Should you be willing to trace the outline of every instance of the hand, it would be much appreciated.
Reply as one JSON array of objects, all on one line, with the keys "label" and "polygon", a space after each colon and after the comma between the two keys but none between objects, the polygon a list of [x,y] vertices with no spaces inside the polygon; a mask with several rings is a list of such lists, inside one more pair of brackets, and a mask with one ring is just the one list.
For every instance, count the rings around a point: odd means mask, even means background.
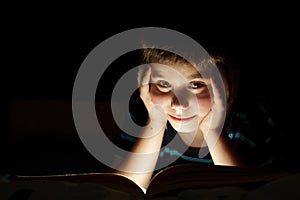
[{"label": "hand", "polygon": [[148,112],[149,118],[149,123],[153,123],[156,125],[164,126],[166,124],[167,120],[166,114],[161,106],[152,102],[151,93],[150,95],[149,89],[151,73],[151,68],[149,67],[146,71],[141,83],[140,90],[140,96],[143,101]]},{"label": "hand", "polygon": [[211,93],[212,99],[212,105],[210,110],[200,123],[200,128],[203,133],[204,138],[206,138],[210,132],[215,132],[213,133],[221,134],[225,120],[226,114],[226,95],[224,85],[221,77],[219,73],[214,73],[212,77],[208,80],[208,84],[207,84]]}]

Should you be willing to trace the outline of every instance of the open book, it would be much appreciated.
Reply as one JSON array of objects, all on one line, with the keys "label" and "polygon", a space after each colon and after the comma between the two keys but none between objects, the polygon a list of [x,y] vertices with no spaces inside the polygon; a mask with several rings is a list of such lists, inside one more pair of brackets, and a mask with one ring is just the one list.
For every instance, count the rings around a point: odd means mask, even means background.
[{"label": "open book", "polygon": [[124,192],[133,196],[149,199],[179,194],[178,192],[191,189],[202,189],[234,186],[249,189],[253,189],[263,185],[264,184],[282,177],[290,175],[290,173],[276,169],[268,168],[253,168],[255,167],[244,168],[228,166],[220,166],[205,164],[184,164],[182,165],[177,165],[165,168],[155,175],[152,179],[149,187],[145,190],[133,181],[122,175],[114,173],[92,173],[74,174],[56,175],[34,176],[16,176],[15,181],[34,180],[60,181],[78,183],[92,183],[115,190],[118,192]]}]

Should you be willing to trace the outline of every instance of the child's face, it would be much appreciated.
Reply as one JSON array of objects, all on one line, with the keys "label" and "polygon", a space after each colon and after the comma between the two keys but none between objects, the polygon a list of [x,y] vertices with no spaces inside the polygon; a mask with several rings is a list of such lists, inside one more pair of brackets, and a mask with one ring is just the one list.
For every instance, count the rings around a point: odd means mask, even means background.
[{"label": "child's face", "polygon": [[212,105],[209,91],[204,80],[196,69],[190,65],[169,65],[151,64],[151,76],[150,93],[154,104],[159,104],[164,110],[167,115],[168,120],[175,130],[179,132],[191,132],[197,130],[198,127],[201,120],[209,111]]}]

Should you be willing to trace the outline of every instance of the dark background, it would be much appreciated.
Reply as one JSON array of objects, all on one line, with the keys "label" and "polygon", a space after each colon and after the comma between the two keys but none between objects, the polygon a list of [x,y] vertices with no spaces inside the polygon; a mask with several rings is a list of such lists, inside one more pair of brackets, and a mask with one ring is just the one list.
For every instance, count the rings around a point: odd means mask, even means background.
[{"label": "dark background", "polygon": [[[282,165],[289,170],[300,171],[300,166],[297,160],[298,134],[298,101],[296,97],[299,90],[297,73],[298,63],[298,34],[296,30],[299,22],[293,5],[270,4],[266,5],[204,5],[178,4],[174,7],[164,7],[160,4],[152,2],[156,6],[152,7],[143,6],[139,9],[135,8],[127,9],[126,4],[107,7],[106,5],[56,5],[40,4],[12,5],[5,8],[3,14],[2,36],[1,93],[1,156],[4,160],[1,165],[1,173],[7,173],[32,174],[95,171],[99,169],[98,163],[83,147],[75,134],[73,142],[56,139],[56,149],[50,154],[44,154],[39,149],[49,147],[42,142],[18,141],[15,145],[10,145],[9,113],[11,104],[18,100],[52,100],[70,103],[74,81],[79,67],[89,52],[105,39],[115,34],[132,28],[152,26],[170,28],[181,32],[197,40],[200,44],[212,42],[226,47],[239,58],[241,66],[241,95],[246,104],[259,101],[263,102],[276,125],[276,130],[285,136],[278,148],[284,151],[285,159]],[[64,158],[74,161],[67,164],[60,165],[58,160],[64,160]],[[116,6],[124,8],[121,13]],[[48,155],[49,163],[44,161]],[[40,165],[35,164],[41,159]],[[31,165],[32,160],[37,161]],[[74,152],[75,146],[78,151]]]}]

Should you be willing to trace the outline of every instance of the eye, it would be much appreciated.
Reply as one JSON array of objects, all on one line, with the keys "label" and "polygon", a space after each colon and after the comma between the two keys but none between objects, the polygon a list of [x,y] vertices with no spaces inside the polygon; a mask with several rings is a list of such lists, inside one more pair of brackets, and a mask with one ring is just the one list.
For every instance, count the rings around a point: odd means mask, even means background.
[{"label": "eye", "polygon": [[193,81],[189,83],[188,87],[191,89],[198,89],[206,85],[202,82],[200,81]]},{"label": "eye", "polygon": [[158,81],[157,85],[164,88],[171,88],[170,82],[169,84],[167,81],[160,80],[162,81]]},{"label": "eye", "polygon": [[157,82],[156,85],[157,89],[161,92],[166,93],[172,90],[172,87],[170,83],[166,81],[162,80],[161,80]]}]

